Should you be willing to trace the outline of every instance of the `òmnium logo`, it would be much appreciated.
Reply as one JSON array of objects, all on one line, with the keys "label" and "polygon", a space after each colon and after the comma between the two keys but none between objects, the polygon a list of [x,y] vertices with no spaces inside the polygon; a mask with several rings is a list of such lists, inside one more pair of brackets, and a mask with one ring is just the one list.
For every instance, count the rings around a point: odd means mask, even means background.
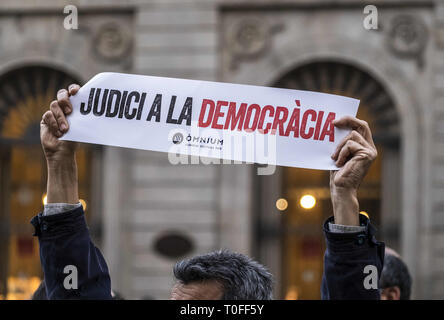
[{"label": "\u00f2mnium logo", "polygon": [[172,138],[172,142],[175,144],[180,144],[183,140],[183,134],[179,132],[178,132],[174,134]]}]

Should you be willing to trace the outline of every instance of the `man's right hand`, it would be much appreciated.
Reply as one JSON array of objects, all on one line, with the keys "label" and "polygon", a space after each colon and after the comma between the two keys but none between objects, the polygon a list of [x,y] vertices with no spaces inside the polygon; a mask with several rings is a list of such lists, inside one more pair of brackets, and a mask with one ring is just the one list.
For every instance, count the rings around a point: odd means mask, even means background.
[{"label": "man's right hand", "polygon": [[50,104],[50,110],[45,113],[42,118],[40,134],[42,147],[46,157],[48,170],[47,193],[47,203],[64,203],[75,204],[79,203],[78,190],[77,166],[75,156],[75,151],[78,144],[74,142],[58,140],[62,135],[68,131],[69,125],[66,116],[72,112],[73,108],[68,97],[76,94],[80,88],[80,85],[73,84],[69,86],[68,90],[64,89],[59,90],[57,94],[57,99]]},{"label": "man's right hand", "polygon": [[77,143],[69,141],[63,141],[58,139],[69,130],[69,124],[65,117],[73,111],[69,97],[76,94],[80,88],[80,86],[76,84],[71,84],[68,89],[60,89],[57,94],[57,100],[52,101],[50,105],[50,109],[43,115],[40,126],[40,135],[42,147],[46,158],[48,162],[56,162],[74,158]]},{"label": "man's right hand", "polygon": [[373,141],[372,134],[369,125],[364,121],[353,117],[347,116],[334,121],[334,125],[339,128],[348,129],[352,130],[339,144],[332,157],[338,167],[338,171],[331,171],[330,178],[330,187],[335,219],[336,224],[359,226],[359,205],[357,197],[358,189],[372,163],[377,156],[377,150]]}]

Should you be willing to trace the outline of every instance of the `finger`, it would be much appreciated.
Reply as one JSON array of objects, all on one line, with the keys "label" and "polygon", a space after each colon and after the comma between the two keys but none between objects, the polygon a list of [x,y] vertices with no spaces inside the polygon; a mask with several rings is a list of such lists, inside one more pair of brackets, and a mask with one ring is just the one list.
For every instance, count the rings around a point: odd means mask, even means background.
[{"label": "finger", "polygon": [[363,149],[364,149],[364,147],[355,141],[351,140],[348,140],[346,144],[344,145],[339,154],[336,164],[339,167],[343,166],[348,160],[350,158],[359,151]]},{"label": "finger", "polygon": [[347,141],[352,140],[357,142],[365,147],[369,148],[373,147],[363,138],[361,134],[354,130],[352,130],[345,138],[341,140],[341,141],[336,148],[334,153],[331,156],[333,160],[336,160],[338,156],[340,151],[347,142]]},{"label": "finger", "polygon": [[77,84],[71,84],[68,88],[69,97],[70,96],[74,95],[79,91],[80,87],[78,84]]},{"label": "finger", "polygon": [[63,134],[59,129],[58,123],[57,122],[52,111],[48,110],[42,117],[42,123],[44,123],[48,128],[50,132],[54,135],[58,137],[62,136]]},{"label": "finger", "polygon": [[375,145],[374,144],[370,128],[367,122],[356,118],[351,116],[345,116],[341,118],[334,121],[333,123],[336,127],[344,129],[350,129],[358,131],[364,138],[367,142],[368,142],[373,146]]},{"label": "finger", "polygon": [[68,129],[68,123],[64,114],[61,108],[56,100],[54,100],[50,105],[50,109],[54,116],[58,124],[59,130],[63,133],[65,133]]},{"label": "finger", "polygon": [[69,99],[69,95],[68,90],[64,89],[62,89],[57,92],[57,101],[59,105],[62,109],[63,111],[66,115],[71,113],[72,111],[72,107],[71,103]]}]

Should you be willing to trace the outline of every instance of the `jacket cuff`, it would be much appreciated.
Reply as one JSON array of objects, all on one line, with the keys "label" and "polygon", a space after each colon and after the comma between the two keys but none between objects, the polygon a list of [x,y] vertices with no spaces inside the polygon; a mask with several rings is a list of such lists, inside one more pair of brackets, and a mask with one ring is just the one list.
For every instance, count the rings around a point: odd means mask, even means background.
[{"label": "jacket cuff", "polygon": [[41,239],[50,238],[61,236],[74,233],[79,231],[88,230],[84,215],[83,206],[61,213],[54,215],[44,216],[42,212],[32,218],[30,222],[34,227],[34,232],[33,236],[37,236]]},{"label": "jacket cuff", "polygon": [[353,226],[337,224],[332,223],[328,223],[329,231],[336,233],[349,233],[365,231],[366,227],[364,226]]},{"label": "jacket cuff", "polygon": [[349,252],[355,250],[362,250],[376,245],[379,243],[376,239],[375,235],[376,231],[375,227],[372,225],[367,217],[363,215],[359,215],[360,222],[360,226],[364,227],[363,231],[355,232],[339,233],[330,231],[329,226],[330,222],[334,224],[334,218],[333,216],[329,218],[325,221],[323,226],[324,232],[326,239],[326,244],[328,249],[333,252]]},{"label": "jacket cuff", "polygon": [[57,214],[73,210],[82,205],[79,201],[77,204],[63,203],[52,203],[44,205],[43,216],[45,216]]}]

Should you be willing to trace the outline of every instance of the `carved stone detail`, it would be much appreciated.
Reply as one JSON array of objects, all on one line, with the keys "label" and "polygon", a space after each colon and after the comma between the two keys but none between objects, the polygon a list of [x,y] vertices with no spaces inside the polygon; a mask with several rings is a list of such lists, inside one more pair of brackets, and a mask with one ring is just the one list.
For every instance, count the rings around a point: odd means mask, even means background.
[{"label": "carved stone detail", "polygon": [[130,32],[123,26],[114,22],[108,22],[100,27],[94,37],[94,48],[96,53],[99,58],[111,61],[113,61],[121,59],[128,55],[130,52],[132,44],[132,37]]},{"label": "carved stone detail", "polygon": [[230,65],[232,69],[235,69],[240,61],[256,59],[264,54],[271,46],[271,35],[276,32],[280,31],[283,27],[276,25],[272,26],[262,19],[256,17],[252,18],[246,18],[236,23],[228,32],[226,40],[226,44],[228,45],[231,61]]},{"label": "carved stone detail", "polygon": [[389,47],[393,54],[401,58],[416,59],[421,65],[423,53],[426,47],[428,39],[428,30],[425,24],[418,17],[411,15],[399,15],[393,19],[390,27],[387,40]]}]

